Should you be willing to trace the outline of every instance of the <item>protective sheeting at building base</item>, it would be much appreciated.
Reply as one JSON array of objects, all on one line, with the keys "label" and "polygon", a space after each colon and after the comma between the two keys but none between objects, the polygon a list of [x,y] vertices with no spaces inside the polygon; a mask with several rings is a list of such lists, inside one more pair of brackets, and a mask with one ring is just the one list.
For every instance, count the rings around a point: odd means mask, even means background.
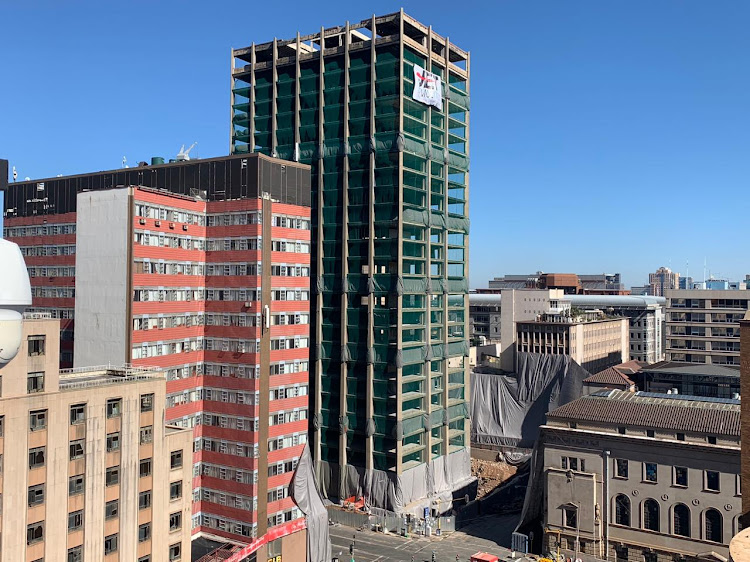
[{"label": "protective sheeting at building base", "polygon": [[328,513],[321,496],[316,486],[313,468],[313,463],[307,443],[298,462],[290,487],[290,495],[301,511],[305,514],[307,529],[307,562],[327,562],[331,560],[331,546],[328,523]]},{"label": "protective sheeting at building base", "polygon": [[342,471],[338,464],[320,461],[316,464],[319,488],[324,498],[334,500],[347,498],[352,496],[365,498],[365,506],[373,512],[381,510],[401,515],[407,513],[421,514],[422,507],[432,504],[444,513],[452,507],[453,491],[464,487],[472,481],[469,449],[465,448],[448,455],[439,457],[426,464],[421,464],[404,472],[399,476],[392,472],[345,465]]},{"label": "protective sheeting at building base", "polygon": [[591,375],[568,356],[530,353],[517,353],[517,372],[510,375],[471,372],[471,439],[473,443],[500,446],[533,447],[539,435],[539,427],[545,423],[547,412],[582,396],[583,380]]}]

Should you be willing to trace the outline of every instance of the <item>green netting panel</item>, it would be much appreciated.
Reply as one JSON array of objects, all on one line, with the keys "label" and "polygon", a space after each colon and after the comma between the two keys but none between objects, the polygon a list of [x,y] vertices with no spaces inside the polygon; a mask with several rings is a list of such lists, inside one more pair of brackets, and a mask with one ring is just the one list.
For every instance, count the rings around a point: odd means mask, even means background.
[{"label": "green netting panel", "polygon": [[300,106],[302,110],[317,108],[319,103],[319,96],[317,90],[304,91],[299,95],[300,102]]},{"label": "green netting panel", "polygon": [[444,344],[434,344],[430,346],[425,346],[425,350],[423,359],[426,361],[431,361],[437,359],[443,359],[445,356],[445,348]]},{"label": "green netting panel", "polygon": [[447,219],[447,228],[451,230],[464,232],[465,234],[469,234],[470,226],[470,219],[466,218],[449,216]]},{"label": "green netting panel", "polygon": [[468,409],[466,403],[458,404],[448,407],[448,416],[450,419],[463,418],[468,418]]},{"label": "green netting panel", "polygon": [[[294,160],[294,145],[278,145],[275,152],[275,157],[285,160],[289,160],[290,161]],[[281,137],[278,139],[281,140]]]},{"label": "green netting panel", "polygon": [[425,294],[428,292],[429,280],[423,277],[417,278],[413,278],[407,277],[403,279],[403,289],[404,293],[413,294]]},{"label": "green netting panel", "polygon": [[375,66],[376,74],[376,83],[378,83],[382,80],[392,79],[396,81],[398,80],[399,69],[399,65],[397,61],[391,62],[387,61],[383,63],[379,55],[378,61]]},{"label": "green netting panel", "polygon": [[395,115],[388,115],[376,117],[375,122],[375,133],[396,132],[398,129],[398,116],[394,114]]},{"label": "green netting panel", "polygon": [[469,160],[468,156],[455,153],[456,152],[449,151],[448,156],[447,163],[451,166],[458,168],[466,172],[469,168]]},{"label": "green netting panel", "polygon": [[409,435],[417,433],[420,433],[424,431],[424,421],[422,415],[418,415],[413,417],[409,418],[403,420],[402,425],[404,435]]},{"label": "green netting panel", "polygon": [[447,283],[448,292],[453,293],[462,293],[467,294],[469,289],[468,282],[467,278],[457,279],[452,279],[448,280]]},{"label": "green netting panel", "polygon": [[469,342],[465,340],[464,341],[448,343],[447,352],[448,357],[464,356],[469,356]]},{"label": "green netting panel", "polygon": [[344,72],[340,70],[334,71],[330,71],[327,69],[323,76],[324,80],[324,89],[328,90],[332,88],[343,88],[345,85],[345,76]]},{"label": "green netting panel", "polygon": [[430,427],[442,426],[445,415],[445,412],[443,408],[431,411],[429,421]]},{"label": "green netting panel", "polygon": [[393,132],[375,133],[375,152],[397,152],[402,149],[404,138],[402,134]]},{"label": "green netting panel", "polygon": [[414,138],[409,136],[404,136],[403,145],[403,151],[405,151],[421,157],[428,158],[430,154],[429,147],[427,143]]},{"label": "green netting panel", "polygon": [[454,104],[465,110],[470,110],[470,96],[463,92],[458,91],[452,88],[447,88],[446,90],[447,98]]},{"label": "green netting panel", "polygon": [[344,90],[343,88],[338,88],[334,89],[325,89],[323,94],[325,106],[339,105],[343,104],[345,99]]},{"label": "green netting panel", "polygon": [[420,54],[414,51],[408,47],[404,47],[404,61],[417,64],[424,67],[426,66],[426,58]]}]

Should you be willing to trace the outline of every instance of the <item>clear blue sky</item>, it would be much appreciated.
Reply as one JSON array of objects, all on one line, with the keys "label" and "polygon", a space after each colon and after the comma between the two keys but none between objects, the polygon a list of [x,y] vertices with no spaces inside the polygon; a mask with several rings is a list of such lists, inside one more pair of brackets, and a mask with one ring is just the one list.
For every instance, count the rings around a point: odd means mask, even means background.
[{"label": "clear blue sky", "polygon": [[[494,275],[542,270],[589,273],[622,271],[627,285],[645,283],[647,273],[665,264],[684,274],[686,259],[695,278],[701,277],[704,256],[712,272],[739,279],[749,272],[747,237],[750,165],[750,3],[737,0],[505,1],[489,2],[403,2],[405,10],[472,53],[471,164],[471,286],[480,288]],[[230,48],[294,35],[397,10],[401,3],[315,2],[49,2],[0,0],[0,157],[9,158],[23,179],[118,168],[124,155],[132,165],[153,155],[172,157],[183,143],[200,142],[194,154],[205,158],[228,153]]]}]

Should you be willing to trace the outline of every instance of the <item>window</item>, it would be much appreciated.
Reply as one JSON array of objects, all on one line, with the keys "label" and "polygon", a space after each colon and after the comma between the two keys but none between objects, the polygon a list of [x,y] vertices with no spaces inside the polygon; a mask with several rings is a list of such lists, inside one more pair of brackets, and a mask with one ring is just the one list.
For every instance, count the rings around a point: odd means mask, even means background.
[{"label": "window", "polygon": [[70,442],[69,449],[69,457],[71,461],[76,459],[83,458],[84,454],[84,441],[85,440],[81,439]]},{"label": "window", "polygon": [[44,484],[32,486],[28,488],[28,506],[31,507],[45,503],[44,502]]},{"label": "window", "polygon": [[169,523],[169,527],[170,531],[175,531],[181,529],[182,525],[182,512],[176,512],[171,514],[170,513]]},{"label": "window", "polygon": [[45,354],[45,344],[46,336],[42,335],[34,335],[28,337],[28,356],[39,356]]},{"label": "window", "polygon": [[118,432],[107,434],[106,439],[106,448],[107,452],[111,452],[116,451],[120,449],[120,433]]},{"label": "window", "polygon": [[136,562],[151,562],[151,555],[145,555],[145,556],[138,558],[138,561]]},{"label": "window", "polygon": [[659,516],[659,505],[654,499],[646,499],[643,505],[643,528],[649,530],[656,531],[660,531]]},{"label": "window", "polygon": [[140,444],[145,444],[153,442],[153,426],[146,426],[140,428]]},{"label": "window", "polygon": [[624,435],[626,434],[626,427],[622,426],[621,426],[619,427],[618,428],[618,433]]},{"label": "window", "polygon": [[615,545],[616,557],[616,562],[628,562],[628,548],[620,545]]},{"label": "window", "polygon": [[139,510],[148,509],[151,505],[152,498],[152,494],[151,490],[150,490],[139,493]]},{"label": "window", "polygon": [[717,492],[720,491],[720,481],[719,472],[713,471],[705,471],[705,475],[704,490],[709,491],[713,491]]},{"label": "window", "polygon": [[44,391],[44,372],[33,372],[27,374],[27,391],[30,395],[30,393],[38,393]]},{"label": "window", "polygon": [[115,467],[110,467],[106,469],[105,482],[106,486],[111,486],[119,484],[119,466],[113,466]]},{"label": "window", "polygon": [[31,411],[29,415],[29,425],[30,431],[37,431],[42,430],[46,428],[47,418],[47,410],[38,410],[34,411]]},{"label": "window", "polygon": [[144,394],[146,395],[141,395],[140,400],[140,412],[148,412],[153,411],[154,394]]},{"label": "window", "polygon": [[67,558],[67,562],[83,562],[83,546],[77,546],[72,548],[68,549]]},{"label": "window", "polygon": [[138,542],[144,542],[150,539],[151,535],[151,523],[146,523],[139,526],[138,531]]},{"label": "window", "polygon": [[564,515],[564,526],[571,528],[577,528],[577,509],[574,507],[566,507],[563,509]]},{"label": "window", "polygon": [[170,483],[170,500],[174,500],[182,498],[182,481],[177,481]]},{"label": "window", "polygon": [[152,458],[142,459],[139,466],[139,473],[140,477],[146,477],[151,475],[152,467]]},{"label": "window", "polygon": [[715,445],[717,444],[717,438],[714,436],[708,436],[707,438],[707,442],[710,444]]},{"label": "window", "polygon": [[29,545],[42,541],[44,538],[44,521],[27,525],[27,545]]},{"label": "window", "polygon": [[117,398],[115,399],[108,399],[106,405],[106,414],[107,418],[111,418],[120,417],[122,412],[122,398]]},{"label": "window", "polygon": [[615,499],[615,522],[619,525],[630,526],[631,522],[631,505],[630,500],[625,494],[618,494]]},{"label": "window", "polygon": [[105,519],[110,519],[118,517],[119,513],[119,500],[113,500],[105,503]]},{"label": "window", "polygon": [[722,516],[716,509],[708,509],[705,513],[705,534],[704,539],[710,541],[719,543],[723,543],[723,521]]},{"label": "window", "polygon": [[656,483],[657,481],[657,463],[643,463],[643,480],[647,482],[651,482]]},{"label": "window", "polygon": [[85,422],[85,416],[86,404],[79,404],[70,406],[70,425],[80,424]]},{"label": "window", "polygon": [[648,552],[644,551],[643,554],[644,558],[644,562],[658,562],[658,557],[657,553],[653,552]]},{"label": "window", "polygon": [[104,554],[106,555],[118,551],[118,534],[114,534],[106,537],[104,543]]},{"label": "window", "polygon": [[685,504],[676,504],[673,509],[673,534],[686,537],[691,537],[690,528],[690,510]]},{"label": "window", "polygon": [[676,436],[677,440],[681,441],[685,441],[685,434],[683,433],[677,433]]},{"label": "window", "polygon": [[628,478],[628,459],[615,459],[615,476],[618,478]]},{"label": "window", "polygon": [[83,510],[79,510],[68,514],[68,531],[74,531],[83,528],[83,520],[84,514]]},{"label": "window", "polygon": [[654,430],[648,430],[646,431],[647,437],[651,438],[655,437],[655,433]]},{"label": "window", "polygon": [[177,451],[172,451],[170,458],[170,469],[176,469],[182,467],[183,463],[183,453],[182,449]]},{"label": "window", "polygon": [[169,546],[169,558],[170,562],[176,561],[181,559],[181,543],[176,543]]},{"label": "window", "polygon": [[80,474],[69,478],[69,496],[72,496],[84,493],[84,475]]},{"label": "window", "polygon": [[673,474],[674,478],[673,485],[677,486],[686,487],[688,486],[688,472],[687,468],[683,467],[679,467],[675,466]]},{"label": "window", "polygon": [[29,450],[29,469],[41,467],[45,465],[45,447],[37,447]]}]

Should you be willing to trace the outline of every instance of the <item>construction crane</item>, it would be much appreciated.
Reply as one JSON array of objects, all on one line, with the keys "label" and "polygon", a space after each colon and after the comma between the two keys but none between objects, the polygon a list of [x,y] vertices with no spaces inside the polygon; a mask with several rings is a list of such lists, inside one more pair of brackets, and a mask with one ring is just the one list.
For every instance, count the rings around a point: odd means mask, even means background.
[{"label": "construction crane", "polygon": [[184,143],[176,156],[176,161],[186,161],[190,160],[189,154],[192,149],[198,144],[196,140],[186,151]]}]

